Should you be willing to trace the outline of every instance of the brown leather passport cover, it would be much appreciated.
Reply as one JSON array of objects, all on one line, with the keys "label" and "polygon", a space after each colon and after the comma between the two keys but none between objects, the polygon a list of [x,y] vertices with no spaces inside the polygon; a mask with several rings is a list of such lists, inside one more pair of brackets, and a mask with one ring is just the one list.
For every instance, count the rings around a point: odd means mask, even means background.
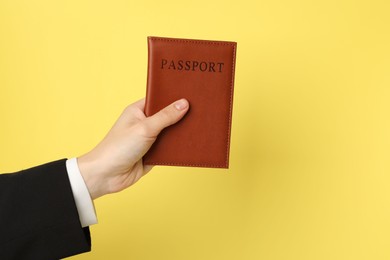
[{"label": "brown leather passport cover", "polygon": [[161,132],[156,141],[143,159],[145,165],[166,165],[223,168],[229,168],[229,157],[231,125],[236,49],[237,44],[233,42],[183,39],[155,37],[148,37],[148,66],[147,89],[145,109],[146,116],[150,116],[180,98],[186,98],[190,104],[190,108],[184,118],[176,124],[165,129]]}]

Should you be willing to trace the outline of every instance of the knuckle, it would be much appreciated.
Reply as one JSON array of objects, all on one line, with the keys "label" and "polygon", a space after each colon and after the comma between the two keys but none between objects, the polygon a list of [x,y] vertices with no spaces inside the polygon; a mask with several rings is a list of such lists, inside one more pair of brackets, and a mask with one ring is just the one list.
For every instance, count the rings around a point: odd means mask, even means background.
[{"label": "knuckle", "polygon": [[124,114],[130,113],[131,114],[134,110],[133,106],[131,105],[129,105],[125,107],[123,111]]},{"label": "knuckle", "polygon": [[158,134],[149,124],[141,123],[139,123],[136,127],[136,131],[138,135],[148,139],[151,138],[155,138]]},{"label": "knuckle", "polygon": [[150,126],[149,128],[146,124],[140,123],[139,125],[138,123],[136,130],[137,128],[137,133],[142,136],[148,137],[149,136],[151,131],[150,130]]}]

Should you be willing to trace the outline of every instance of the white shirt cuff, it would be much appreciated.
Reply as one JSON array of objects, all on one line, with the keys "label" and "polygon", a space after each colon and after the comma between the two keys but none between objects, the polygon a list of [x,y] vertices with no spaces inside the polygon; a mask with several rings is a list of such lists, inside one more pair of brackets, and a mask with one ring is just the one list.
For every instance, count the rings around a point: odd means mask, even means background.
[{"label": "white shirt cuff", "polygon": [[74,198],[78,213],[79,217],[82,227],[91,226],[89,225],[97,224],[97,218],[94,205],[86,185],[80,172],[77,161],[77,158],[73,158],[66,161],[66,166]]}]

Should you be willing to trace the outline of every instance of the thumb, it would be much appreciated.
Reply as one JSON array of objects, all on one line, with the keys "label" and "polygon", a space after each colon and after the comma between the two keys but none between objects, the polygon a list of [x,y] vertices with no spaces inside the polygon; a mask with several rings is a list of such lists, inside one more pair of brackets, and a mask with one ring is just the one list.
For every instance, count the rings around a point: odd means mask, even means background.
[{"label": "thumb", "polygon": [[180,99],[169,105],[150,117],[146,118],[144,122],[147,128],[151,131],[153,135],[157,136],[163,129],[177,122],[185,115],[189,108],[189,102],[185,99]]}]

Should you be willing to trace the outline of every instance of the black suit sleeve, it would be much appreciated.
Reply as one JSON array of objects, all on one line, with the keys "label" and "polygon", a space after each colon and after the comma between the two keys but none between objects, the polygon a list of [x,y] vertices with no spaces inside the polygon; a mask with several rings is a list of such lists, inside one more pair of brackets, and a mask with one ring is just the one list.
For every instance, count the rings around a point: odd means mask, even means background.
[{"label": "black suit sleeve", "polygon": [[5,260],[12,259],[23,260],[33,259],[31,260],[59,259],[91,250],[91,244],[89,228],[82,228],[80,223],[78,214],[66,169],[65,159],[64,159],[15,173],[7,174],[0,174],[0,259]]}]

